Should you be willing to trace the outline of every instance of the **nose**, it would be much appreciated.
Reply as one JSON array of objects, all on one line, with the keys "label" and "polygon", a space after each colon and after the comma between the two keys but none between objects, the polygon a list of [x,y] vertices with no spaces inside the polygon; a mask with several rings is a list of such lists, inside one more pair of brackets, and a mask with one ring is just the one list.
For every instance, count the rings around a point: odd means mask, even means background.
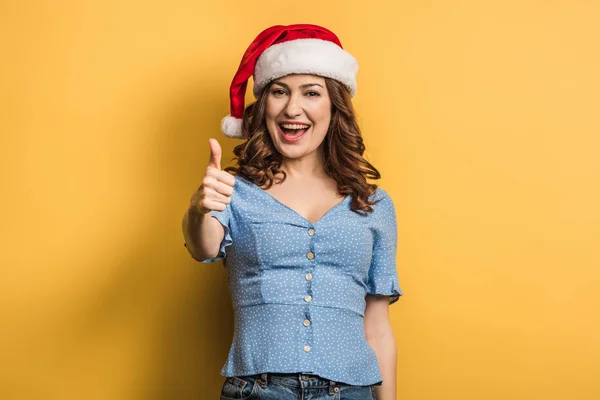
[{"label": "nose", "polygon": [[297,95],[291,95],[290,97],[289,95],[289,100],[284,110],[284,115],[285,113],[286,117],[293,118],[298,116],[302,114],[302,108],[299,100]]}]

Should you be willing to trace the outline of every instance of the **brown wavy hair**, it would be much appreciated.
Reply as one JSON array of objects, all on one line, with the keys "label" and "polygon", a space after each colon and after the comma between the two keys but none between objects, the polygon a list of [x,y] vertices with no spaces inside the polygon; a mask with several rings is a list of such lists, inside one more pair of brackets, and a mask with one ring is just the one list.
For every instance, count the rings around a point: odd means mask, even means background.
[{"label": "brown wavy hair", "polygon": [[[380,179],[380,174],[376,168],[363,157],[365,147],[354,111],[349,92],[343,84],[330,78],[324,78],[332,105],[331,124],[322,144],[325,173],[336,181],[339,194],[351,196],[351,209],[359,214],[373,211],[371,206],[377,202],[369,199],[377,188],[376,184],[369,183],[366,179]],[[238,164],[224,169],[241,176],[262,188],[269,188],[275,183],[283,182],[287,176],[281,168],[282,157],[273,144],[266,126],[266,104],[272,81],[262,92],[257,100],[245,108],[242,125],[242,133],[248,139],[233,149]]]}]

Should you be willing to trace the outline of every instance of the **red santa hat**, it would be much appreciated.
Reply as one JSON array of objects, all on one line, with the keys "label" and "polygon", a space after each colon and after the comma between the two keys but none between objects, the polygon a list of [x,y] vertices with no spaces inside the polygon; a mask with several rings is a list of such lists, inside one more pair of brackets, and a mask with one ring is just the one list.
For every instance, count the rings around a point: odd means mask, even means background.
[{"label": "red santa hat", "polygon": [[242,121],[245,105],[245,94],[249,78],[253,75],[254,83],[253,91],[255,98],[259,96],[263,89],[273,80],[291,74],[311,74],[334,79],[344,84],[353,97],[356,92],[356,77],[358,70],[358,65],[356,59],[342,48],[341,43],[335,34],[327,29],[316,25],[306,24],[297,24],[288,26],[274,25],[260,33],[247,49],[243,56],[239,67],[232,81],[230,89],[230,114],[224,118],[221,123],[222,130],[227,137],[242,138]]}]

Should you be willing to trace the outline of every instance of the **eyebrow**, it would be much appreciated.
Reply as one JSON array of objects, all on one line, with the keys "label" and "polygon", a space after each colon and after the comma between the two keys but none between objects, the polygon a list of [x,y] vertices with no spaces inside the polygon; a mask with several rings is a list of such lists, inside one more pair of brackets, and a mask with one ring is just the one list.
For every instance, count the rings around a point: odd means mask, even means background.
[{"label": "eyebrow", "polygon": [[[318,86],[322,88],[323,88],[323,86],[317,83],[308,83],[300,86],[301,89],[303,89],[314,86]],[[276,81],[272,84],[276,84],[281,86],[289,90],[291,88],[286,84],[282,82]]]}]

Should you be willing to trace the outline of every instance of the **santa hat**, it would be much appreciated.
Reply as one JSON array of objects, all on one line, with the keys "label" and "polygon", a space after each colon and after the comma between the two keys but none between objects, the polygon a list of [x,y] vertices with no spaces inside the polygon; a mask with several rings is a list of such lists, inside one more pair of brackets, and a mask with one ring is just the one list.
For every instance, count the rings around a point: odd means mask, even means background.
[{"label": "santa hat", "polygon": [[245,105],[245,94],[249,78],[253,75],[254,81],[253,95],[257,98],[265,87],[273,80],[291,74],[311,74],[334,79],[345,85],[352,97],[356,92],[356,78],[358,67],[356,59],[342,48],[340,41],[334,33],[320,26],[308,24],[298,24],[286,26],[275,26],[268,28],[259,34],[244,53],[239,67],[232,81],[230,89],[230,114],[222,120],[221,127],[226,137],[242,138],[242,121]]}]

